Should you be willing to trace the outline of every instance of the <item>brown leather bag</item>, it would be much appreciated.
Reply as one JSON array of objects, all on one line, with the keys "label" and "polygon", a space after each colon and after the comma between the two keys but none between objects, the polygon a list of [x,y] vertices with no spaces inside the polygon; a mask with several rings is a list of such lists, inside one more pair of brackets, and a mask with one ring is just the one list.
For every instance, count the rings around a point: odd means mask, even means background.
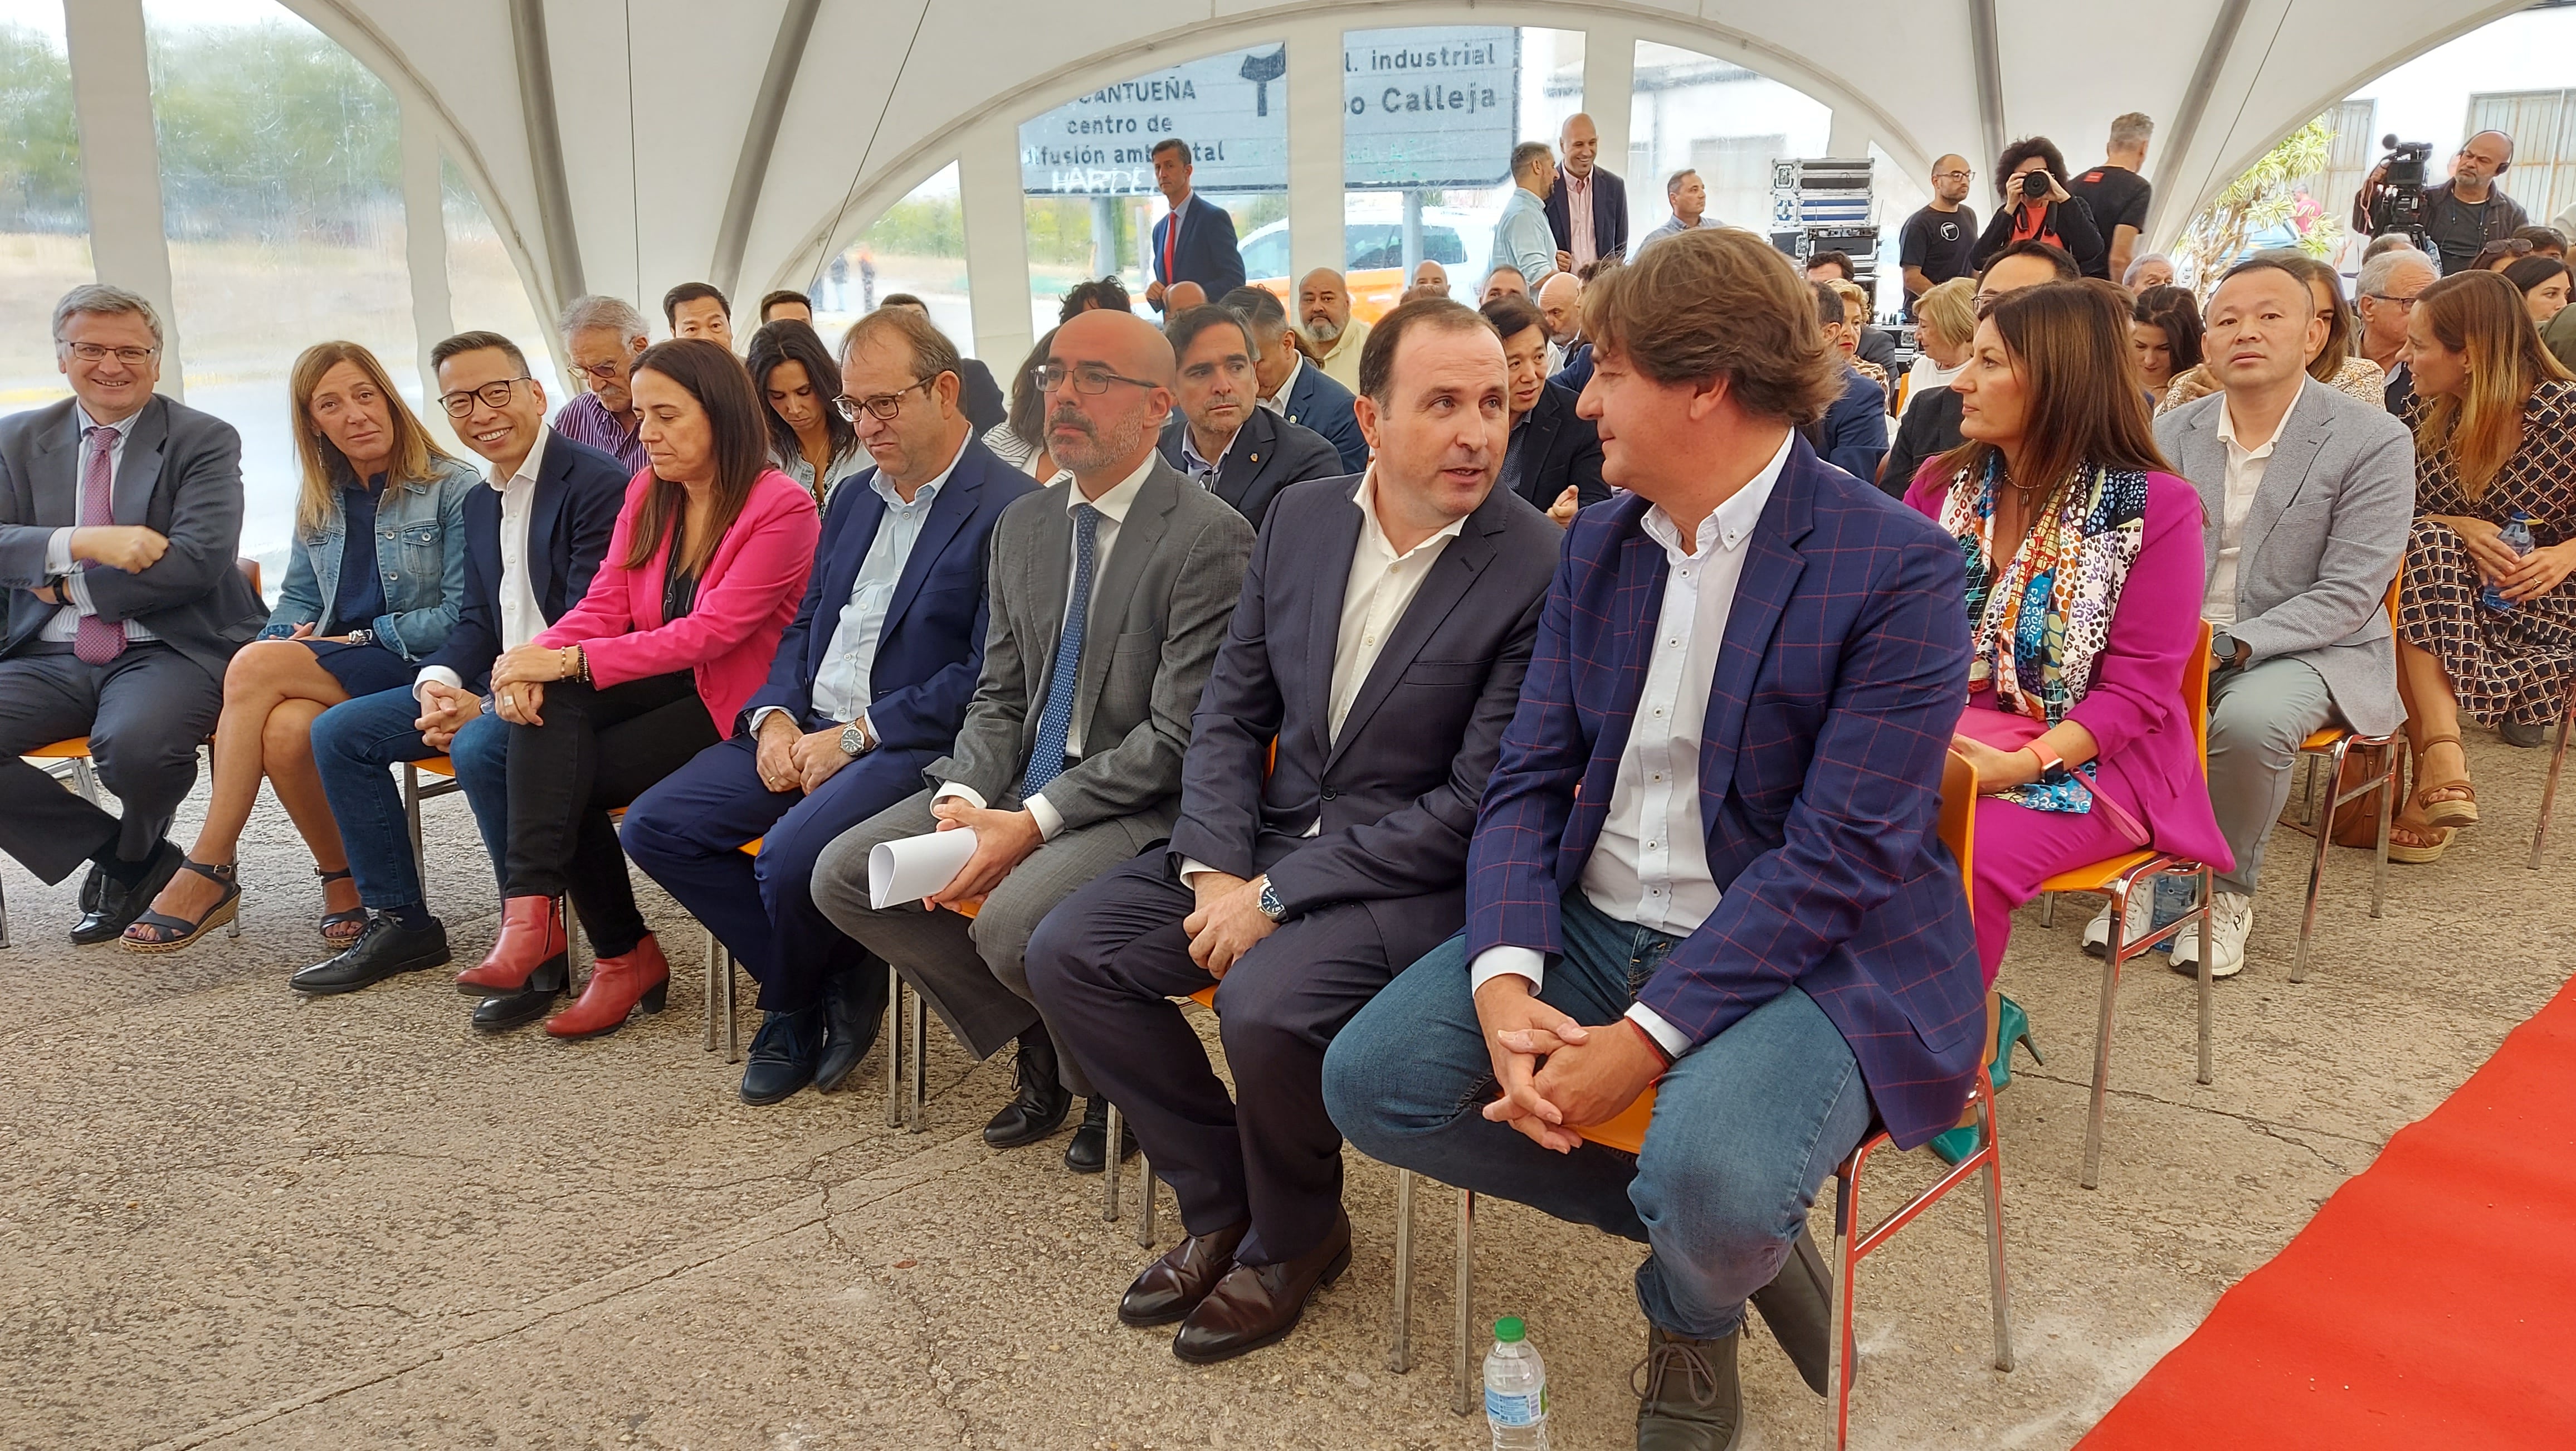
[{"label": "brown leather bag", "polygon": [[[2404,811],[2409,767],[2402,743],[2385,747],[2354,747],[2345,754],[2336,796],[2387,776],[2390,752],[2398,753],[2398,795],[2391,807],[2391,820]],[[2333,842],[2341,846],[2377,850],[2381,792],[2373,791],[2349,801],[2335,811],[2331,829]]]}]

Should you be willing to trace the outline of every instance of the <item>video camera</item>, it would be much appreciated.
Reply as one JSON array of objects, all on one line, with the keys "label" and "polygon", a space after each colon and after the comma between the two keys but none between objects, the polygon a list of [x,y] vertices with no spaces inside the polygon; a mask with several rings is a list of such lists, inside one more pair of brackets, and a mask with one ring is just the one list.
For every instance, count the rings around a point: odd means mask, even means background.
[{"label": "video camera", "polygon": [[2365,207],[2371,237],[2402,231],[2418,249],[2430,254],[2432,249],[2425,226],[2424,185],[2433,144],[2426,142],[2400,142],[2394,133],[2384,136],[2382,144],[2387,153],[2378,164],[2379,179],[2368,187]]}]

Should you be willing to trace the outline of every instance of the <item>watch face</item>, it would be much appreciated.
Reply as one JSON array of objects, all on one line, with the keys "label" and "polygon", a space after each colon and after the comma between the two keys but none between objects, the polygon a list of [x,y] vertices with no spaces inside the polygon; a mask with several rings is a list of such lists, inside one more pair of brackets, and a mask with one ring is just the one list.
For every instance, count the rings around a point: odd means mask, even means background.
[{"label": "watch face", "polygon": [[859,754],[864,743],[862,734],[854,723],[845,727],[839,738],[840,747],[846,755],[855,756]]}]

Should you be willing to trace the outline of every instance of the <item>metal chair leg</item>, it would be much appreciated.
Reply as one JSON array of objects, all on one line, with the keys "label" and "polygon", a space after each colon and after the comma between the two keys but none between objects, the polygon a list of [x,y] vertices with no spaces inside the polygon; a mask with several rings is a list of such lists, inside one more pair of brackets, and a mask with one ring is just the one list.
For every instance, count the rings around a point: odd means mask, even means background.
[{"label": "metal chair leg", "polygon": [[[2097,1188],[2114,1012],[2120,969],[2129,953],[2126,918],[2129,907],[2128,883],[2115,883],[2110,891],[2113,913],[2100,998],[2096,1050],[2081,1183],[2087,1189]],[[2201,956],[2205,962],[2208,956],[2205,946]]]},{"label": "metal chair leg", "polygon": [[74,777],[79,793],[94,806],[102,805],[102,793],[99,781],[93,762],[86,756],[74,758],[72,765]]},{"label": "metal chair leg", "polygon": [[[1137,1243],[1143,1247],[1152,1247],[1158,1240],[1158,1212],[1159,1198],[1149,1156],[1139,1152],[1140,1180],[1140,1207]],[[1115,1149],[1118,1139],[1110,1138],[1108,1171],[1114,1173],[1119,1170]]]},{"label": "metal chair leg", "polygon": [[1989,1257],[1991,1305],[1994,1319],[1995,1369],[2008,1372],[2014,1368],[2015,1360],[2011,1337],[2008,1282],[2004,1248],[2002,1182],[1999,1145],[1995,1121],[1995,1105],[1991,1089],[1981,1078],[1977,1086],[1989,1153],[1984,1167],[1985,1203]]},{"label": "metal chair leg", "polygon": [[[1857,1218],[1857,1198],[1862,1154],[1857,1150],[1838,1164],[1835,1173],[1836,1196],[1832,1222],[1832,1255],[1829,1294],[1827,1393],[1828,1432],[1832,1446],[1841,1451],[1847,1440],[1851,1383],[1854,1378],[1852,1358],[1853,1285],[1859,1229]],[[2118,918],[2115,912],[2114,945],[2118,943]]]},{"label": "metal chair leg", "polygon": [[1411,1326],[1412,1273],[1415,1175],[1409,1170],[1399,1169],[1397,1173],[1393,1311],[1388,1361],[1390,1372],[1409,1373],[1412,1359]]},{"label": "metal chair leg", "polygon": [[1473,1266],[1473,1232],[1476,1203],[1474,1191],[1461,1188],[1458,1193],[1455,1282],[1455,1344],[1453,1374],[1453,1413],[1462,1416],[1469,1414],[1472,1399],[1482,1398],[1470,1390],[1481,1391],[1481,1380],[1474,1373],[1472,1337],[1475,1323],[1472,1296]]},{"label": "metal chair leg", "polygon": [[5,890],[0,888],[0,949],[6,949],[11,945],[10,941],[5,894]]},{"label": "metal chair leg", "polygon": [[2204,1086],[2212,1083],[2212,1036],[2214,969],[2211,910],[2214,898],[2214,874],[2204,863],[2196,872],[2198,932],[2197,937],[2198,1052],[2197,1081]]},{"label": "metal chair leg", "polygon": [[2051,892],[2042,894],[2040,924],[2043,929],[2053,929],[2057,894]]},{"label": "metal chair leg", "polygon": [[[1123,1174],[1123,1167],[1113,1156],[1106,1165],[1104,1174],[1103,1219],[1112,1222],[1120,1218]],[[1111,1145],[1119,1144],[1124,1122],[1115,1102],[1108,1105],[1106,1125],[1106,1140]]]},{"label": "metal chair leg", "polygon": [[719,970],[718,955],[724,950],[711,928],[706,930],[706,941],[702,996],[702,1015],[704,1026],[704,1039],[702,1051],[712,1051],[715,1047],[715,1023],[716,977]]},{"label": "metal chair leg", "polygon": [[[902,1127],[903,1121],[905,986],[899,972],[890,965],[887,969],[888,982],[887,1017],[885,1028],[888,1127]],[[710,1047],[712,1047],[712,1026],[710,1022]]]},{"label": "metal chair leg", "polygon": [[2336,740],[2329,758],[2329,784],[2324,795],[2326,805],[2320,810],[2312,810],[2315,838],[2305,904],[2290,977],[2292,984],[2305,981],[2322,879],[2332,838],[2334,814],[2340,805],[2341,771],[2353,738],[2347,735]]},{"label": "metal chair leg", "polygon": [[2539,816],[2533,840],[2529,868],[2536,871],[2540,865],[2562,767],[2568,749],[2571,725],[2576,725],[2576,698],[2572,698],[2569,708],[2563,711],[2539,809]]},{"label": "metal chair leg", "polygon": [[2375,919],[2381,916],[2387,870],[2394,800],[2398,793],[2400,761],[2396,742],[2399,738],[2393,733],[2388,751],[2388,771],[2379,793],[2380,804],[2377,827],[2376,854],[2373,871],[2370,915]]},{"label": "metal chair leg", "polygon": [[927,999],[916,991],[913,995],[910,1017],[907,1126],[909,1132],[919,1134],[925,1127],[927,1021],[930,1015]]},{"label": "metal chair leg", "polygon": [[722,1010],[725,1022],[728,1065],[743,1062],[740,1045],[738,1016],[736,1008],[736,961],[728,949],[724,954],[720,983],[722,994]]},{"label": "metal chair leg", "polygon": [[407,821],[410,844],[415,863],[416,877],[426,890],[426,866],[420,791],[417,767],[413,762],[402,762],[402,795]]}]

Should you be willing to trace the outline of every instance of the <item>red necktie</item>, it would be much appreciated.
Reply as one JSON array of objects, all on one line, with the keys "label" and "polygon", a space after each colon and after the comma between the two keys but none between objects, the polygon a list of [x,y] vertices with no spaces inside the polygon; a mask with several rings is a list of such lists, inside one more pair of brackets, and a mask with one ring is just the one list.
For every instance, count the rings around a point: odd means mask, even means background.
[{"label": "red necktie", "polygon": [[[112,524],[112,483],[111,452],[118,431],[108,426],[94,426],[85,432],[91,450],[85,470],[79,519],[86,526]],[[86,612],[78,617],[74,644],[76,658],[93,665],[105,665],[119,656],[128,645],[122,626]]]},{"label": "red necktie", "polygon": [[1164,281],[1168,287],[1179,280],[1175,274],[1177,236],[1180,224],[1180,211],[1176,208],[1167,216],[1163,264]]}]

